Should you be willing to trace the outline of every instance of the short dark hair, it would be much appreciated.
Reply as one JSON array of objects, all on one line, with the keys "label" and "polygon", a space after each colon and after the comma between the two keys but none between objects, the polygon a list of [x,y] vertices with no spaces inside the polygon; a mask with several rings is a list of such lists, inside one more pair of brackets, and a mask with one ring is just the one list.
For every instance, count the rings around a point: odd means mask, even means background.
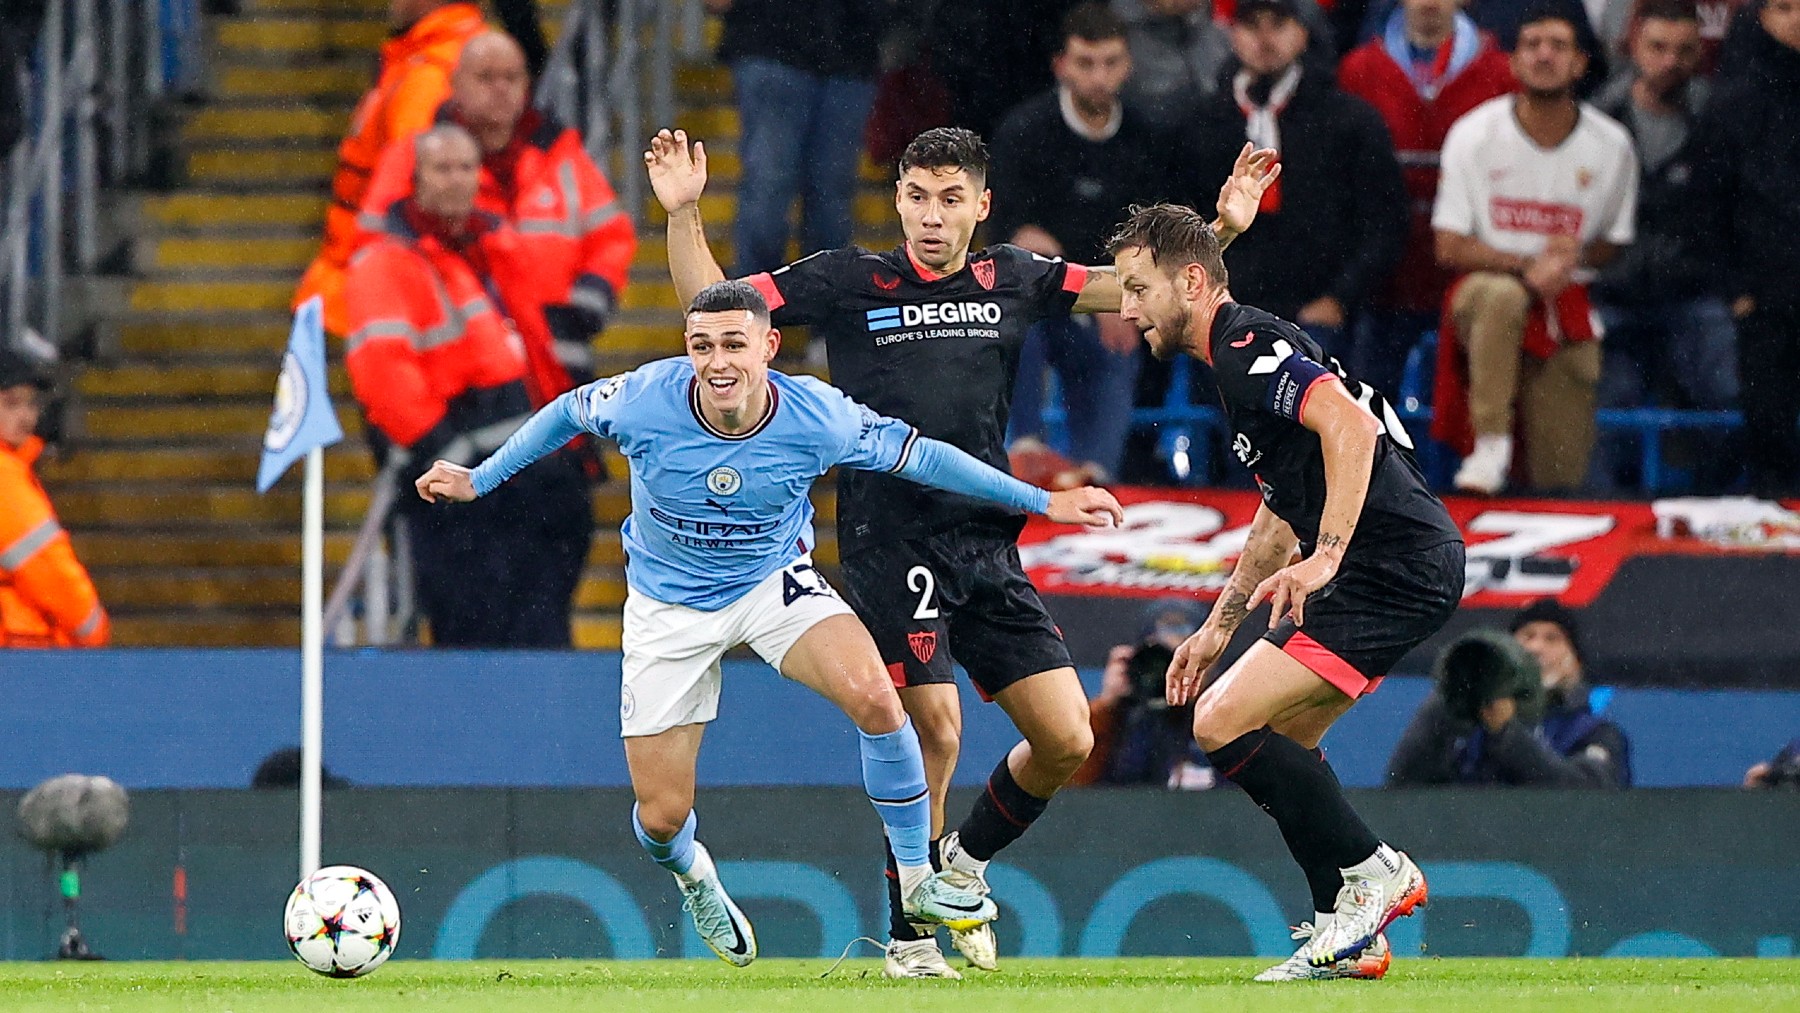
[{"label": "short dark hair", "polygon": [[1148,206],[1134,205],[1129,208],[1129,217],[1109,236],[1106,249],[1110,257],[1135,246],[1148,250],[1155,265],[1166,269],[1196,263],[1202,266],[1213,283],[1223,285],[1228,284],[1228,273],[1222,258],[1222,249],[1212,226],[1194,209],[1181,205],[1160,203]]},{"label": "short dark hair", "polygon": [[765,298],[755,286],[744,280],[726,280],[707,285],[692,300],[687,310],[687,314],[736,311],[740,310],[749,311],[759,324],[767,326],[770,322],[770,309]]},{"label": "short dark hair", "polygon": [[925,131],[914,138],[903,151],[898,162],[898,172],[902,175],[913,168],[934,169],[961,169],[981,182],[986,180],[990,163],[988,150],[981,137],[973,131],[957,127],[937,127]]},{"label": "short dark hair", "polygon": [[1071,9],[1062,21],[1062,44],[1065,49],[1070,39],[1078,38],[1086,42],[1095,43],[1127,37],[1127,26],[1121,17],[1104,4],[1096,2],[1085,2]]},{"label": "short dark hair", "polygon": [[1640,0],[1635,13],[1638,21],[1653,19],[1676,21],[1699,21],[1697,6],[1693,0]]},{"label": "short dark hair", "polygon": [[1569,5],[1561,0],[1535,0],[1526,7],[1519,25],[1520,33],[1528,26],[1548,21],[1559,21],[1568,25],[1573,35],[1576,48],[1586,54],[1588,48],[1583,39],[1581,28],[1576,15]]}]

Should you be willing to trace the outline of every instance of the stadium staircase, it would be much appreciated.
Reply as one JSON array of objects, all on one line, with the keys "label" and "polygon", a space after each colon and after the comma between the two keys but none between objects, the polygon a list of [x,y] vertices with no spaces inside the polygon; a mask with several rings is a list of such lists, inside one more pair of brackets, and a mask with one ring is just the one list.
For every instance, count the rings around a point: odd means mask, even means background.
[{"label": "stadium staircase", "polygon": [[[173,145],[183,182],[170,192],[112,194],[111,216],[130,244],[129,280],[99,326],[99,359],[78,380],[69,453],[44,468],[52,496],[114,617],[115,643],[124,646],[290,645],[299,642],[299,468],[261,498],[252,486],[276,375],[289,328],[288,299],[317,245],[335,151],[356,98],[369,82],[383,28],[384,0],[244,0],[240,14],[211,21],[208,97],[185,110]],[[622,308],[602,341],[607,366],[620,370],[680,349],[659,211],[652,198],[640,217],[640,250]],[[703,207],[719,256],[729,264],[729,229],[735,205],[737,119],[724,67],[704,63],[677,68],[681,124],[708,143],[712,182]],[[600,529],[578,597],[575,640],[583,649],[617,648],[624,580],[617,526],[628,510],[623,461],[614,457],[612,480],[594,496]],[[342,348],[334,348],[331,388],[348,440],[326,452],[328,586],[346,557],[368,502],[373,469],[341,364]],[[858,241],[882,246],[897,236],[886,176],[867,164],[857,209]],[[820,495],[820,561],[835,564],[831,496]],[[562,2],[540,0],[548,24],[560,19]],[[624,171],[642,171],[633,146],[627,146]],[[784,355],[799,353],[804,336],[795,335]]]}]

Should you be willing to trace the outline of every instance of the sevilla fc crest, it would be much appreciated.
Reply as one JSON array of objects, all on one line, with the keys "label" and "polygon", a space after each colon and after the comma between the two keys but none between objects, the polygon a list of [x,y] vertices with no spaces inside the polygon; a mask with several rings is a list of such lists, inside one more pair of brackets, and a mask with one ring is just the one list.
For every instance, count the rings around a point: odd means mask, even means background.
[{"label": "sevilla fc crest", "polygon": [[916,631],[908,633],[907,637],[909,646],[911,650],[921,663],[928,663],[935,654],[937,635],[935,631]]},{"label": "sevilla fc crest", "polygon": [[973,274],[978,283],[986,290],[992,290],[995,282],[996,269],[995,262],[991,259],[973,262],[970,266]]}]

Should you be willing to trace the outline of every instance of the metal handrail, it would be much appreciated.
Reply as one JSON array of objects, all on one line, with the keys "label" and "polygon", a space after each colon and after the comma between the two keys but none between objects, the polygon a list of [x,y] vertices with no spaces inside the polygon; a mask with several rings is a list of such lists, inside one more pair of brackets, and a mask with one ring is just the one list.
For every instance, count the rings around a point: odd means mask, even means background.
[{"label": "metal handrail", "polygon": [[[36,76],[29,76],[27,106],[35,112],[30,131],[5,156],[4,235],[0,237],[0,347],[21,346],[32,323],[49,344],[60,347],[64,339],[64,282],[70,273],[63,247],[65,234],[73,241],[75,276],[92,275],[99,265],[99,186],[123,184],[147,164],[150,138],[149,106],[162,97],[164,85],[163,26],[164,3],[188,12],[192,0],[47,0],[35,48]],[[179,43],[191,47],[195,26],[186,13]],[[37,297],[35,317],[30,313],[34,283]],[[132,68],[143,68],[135,81]]]}]

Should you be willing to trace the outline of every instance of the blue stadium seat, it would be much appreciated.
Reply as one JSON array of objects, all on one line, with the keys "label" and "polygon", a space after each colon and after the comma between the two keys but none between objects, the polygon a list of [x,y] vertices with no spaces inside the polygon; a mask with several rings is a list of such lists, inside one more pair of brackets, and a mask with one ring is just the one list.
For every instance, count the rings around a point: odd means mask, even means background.
[{"label": "blue stadium seat", "polygon": [[[1133,409],[1131,427],[1135,430],[1153,430],[1157,436],[1158,456],[1168,464],[1171,480],[1177,484],[1200,485],[1211,481],[1215,448],[1224,442],[1228,429],[1222,409],[1214,405],[1193,403],[1190,399],[1192,360],[1182,355],[1171,364],[1169,385],[1161,407]],[[1067,453],[1070,447],[1067,412],[1058,378],[1052,370],[1043,414],[1048,444],[1059,452]]]}]

